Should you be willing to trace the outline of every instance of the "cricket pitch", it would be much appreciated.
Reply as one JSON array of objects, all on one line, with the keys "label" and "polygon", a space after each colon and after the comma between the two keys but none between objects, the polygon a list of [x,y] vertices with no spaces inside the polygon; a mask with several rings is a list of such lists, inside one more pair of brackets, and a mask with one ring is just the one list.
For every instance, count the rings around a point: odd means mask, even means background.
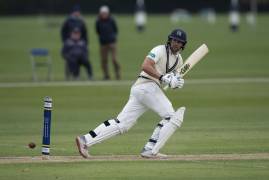
[{"label": "cricket pitch", "polygon": [[54,163],[67,162],[65,163],[72,162],[79,162],[102,161],[157,161],[210,161],[221,160],[225,161],[240,160],[269,160],[269,153],[254,153],[250,154],[211,154],[189,155],[168,155],[167,157],[157,158],[142,158],[141,156],[137,155],[108,155],[100,156],[102,155],[94,156],[89,157],[91,158],[85,159],[80,156],[50,156],[48,160],[44,160],[43,161],[42,156],[37,156],[29,157],[31,156],[19,157],[0,157],[0,164],[5,164],[28,163]]}]

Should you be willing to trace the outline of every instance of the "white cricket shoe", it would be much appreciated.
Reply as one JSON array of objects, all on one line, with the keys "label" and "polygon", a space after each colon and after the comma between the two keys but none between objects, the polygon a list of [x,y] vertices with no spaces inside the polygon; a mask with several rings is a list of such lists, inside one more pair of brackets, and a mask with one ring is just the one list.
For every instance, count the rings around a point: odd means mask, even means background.
[{"label": "white cricket shoe", "polygon": [[76,139],[77,148],[78,148],[80,155],[84,158],[89,158],[90,156],[88,152],[88,151],[85,138],[84,136],[77,136]]},{"label": "white cricket shoe", "polygon": [[168,157],[168,155],[160,153],[154,154],[153,154],[151,150],[146,150],[144,148],[140,154],[143,158],[164,158]]}]

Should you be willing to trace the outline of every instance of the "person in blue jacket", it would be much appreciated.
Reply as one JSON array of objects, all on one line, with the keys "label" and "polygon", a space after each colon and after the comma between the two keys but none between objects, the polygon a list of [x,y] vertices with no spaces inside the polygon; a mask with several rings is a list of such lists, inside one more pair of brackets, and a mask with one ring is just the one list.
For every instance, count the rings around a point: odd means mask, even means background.
[{"label": "person in blue jacket", "polygon": [[116,45],[117,41],[118,29],[115,19],[110,15],[110,12],[108,6],[102,6],[99,11],[99,14],[96,21],[96,31],[99,37],[100,48],[101,64],[104,76],[103,80],[109,80],[110,78],[108,67],[108,62],[109,54],[111,54],[111,56],[116,78],[118,80],[121,78],[120,73],[120,66],[117,60],[117,49]]},{"label": "person in blue jacket", "polygon": [[62,50],[62,54],[66,61],[70,74],[74,80],[78,80],[79,79],[80,71],[80,67],[81,65],[85,67],[87,72],[88,78],[90,80],[91,80],[93,76],[92,69],[90,62],[88,58],[88,51],[87,44],[85,40],[81,38],[81,33],[80,29],[76,27],[72,31],[69,38],[64,41],[64,46]]},{"label": "person in blue jacket", "polygon": [[[74,5],[70,13],[70,14],[65,20],[62,25],[61,30],[61,38],[63,45],[66,41],[66,40],[70,38],[71,33],[73,29],[78,28],[80,31],[82,40],[85,41],[86,45],[88,45],[88,40],[87,29],[86,24],[81,14],[80,6],[77,4],[78,5]],[[71,76],[70,68],[69,70],[68,62],[65,61],[65,76],[66,80],[70,80]]]}]

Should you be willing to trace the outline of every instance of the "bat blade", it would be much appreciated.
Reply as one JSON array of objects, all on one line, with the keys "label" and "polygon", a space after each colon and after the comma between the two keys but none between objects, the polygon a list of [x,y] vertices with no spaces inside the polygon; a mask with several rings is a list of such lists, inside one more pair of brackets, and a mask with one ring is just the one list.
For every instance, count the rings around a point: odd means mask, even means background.
[{"label": "bat blade", "polygon": [[[209,52],[209,50],[206,44],[203,44],[198,48],[186,59],[184,63],[178,70],[178,72],[181,76],[182,77],[187,74],[189,70],[190,70]],[[165,85],[164,90],[167,90],[168,86],[166,86]]]},{"label": "bat blade", "polygon": [[198,63],[209,51],[209,50],[206,44],[202,44],[199,48],[194,51],[186,60],[183,65],[178,69],[179,73],[182,77]]}]

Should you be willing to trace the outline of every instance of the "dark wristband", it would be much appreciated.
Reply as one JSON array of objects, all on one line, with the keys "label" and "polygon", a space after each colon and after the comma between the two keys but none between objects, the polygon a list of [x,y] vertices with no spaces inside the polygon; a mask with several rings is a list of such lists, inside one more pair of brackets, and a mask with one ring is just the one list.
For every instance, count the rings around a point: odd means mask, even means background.
[{"label": "dark wristband", "polygon": [[159,78],[160,82],[161,81],[163,76],[162,74]]}]

